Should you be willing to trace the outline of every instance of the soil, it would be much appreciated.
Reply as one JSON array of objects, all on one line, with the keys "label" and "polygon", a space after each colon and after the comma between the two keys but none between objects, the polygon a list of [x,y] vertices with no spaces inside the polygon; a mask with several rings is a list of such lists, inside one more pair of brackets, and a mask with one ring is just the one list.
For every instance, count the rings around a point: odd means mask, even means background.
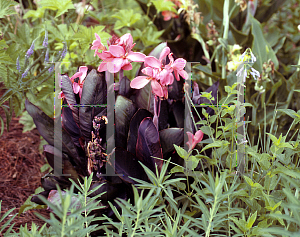
[{"label": "soil", "polygon": [[[34,193],[35,189],[41,186],[41,178],[43,175],[40,170],[40,169],[46,162],[44,155],[39,153],[40,136],[38,131],[36,128],[30,131],[23,133],[23,124],[18,123],[20,118],[16,118],[14,112],[9,128],[8,132],[6,128],[6,118],[4,110],[0,106],[0,115],[4,121],[5,127],[3,134],[0,138],[0,200],[2,200],[1,207],[1,216],[5,214],[9,209],[15,208],[13,212],[0,224],[0,228],[7,220],[11,218],[12,214],[18,213],[20,208],[29,196]],[[39,226],[41,226],[45,223],[33,213],[37,212],[46,217],[49,218],[49,211],[45,209],[40,209],[36,210],[29,210],[17,217],[11,222],[15,224],[13,229],[18,233],[19,226],[27,224],[27,229],[31,229],[31,223],[34,222]],[[6,90],[0,90],[0,98],[5,91]],[[0,82],[0,88],[3,86]],[[7,101],[5,104],[8,105]]]}]

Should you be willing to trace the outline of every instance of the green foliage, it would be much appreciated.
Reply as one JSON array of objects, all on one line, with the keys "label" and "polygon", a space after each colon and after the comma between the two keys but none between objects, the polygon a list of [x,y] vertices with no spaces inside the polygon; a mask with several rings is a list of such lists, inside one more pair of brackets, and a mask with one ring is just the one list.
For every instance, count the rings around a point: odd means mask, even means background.
[{"label": "green foliage", "polygon": [[[4,221],[5,218],[9,216],[9,215],[15,208],[8,210],[4,215],[0,215],[0,224],[1,222],[0,234],[2,234],[6,236],[8,236],[12,230],[15,223],[12,223],[13,219],[15,218],[17,214],[15,214],[11,217],[5,222]],[[1,209],[2,199],[0,202],[0,211]],[[6,231],[7,232],[4,232],[5,228],[6,228],[9,227]]]},{"label": "green foliage", "polygon": [[72,4],[72,0],[55,0],[51,1],[45,0],[43,0],[39,2],[39,5],[44,9],[48,9],[52,10],[57,11],[55,17],[58,17],[65,13],[70,9],[75,9],[74,5]]},{"label": "green foliage", "polygon": [[17,3],[13,1],[9,1],[1,0],[0,3],[0,18],[5,18],[3,17],[13,14],[17,13],[10,7],[18,5],[17,4]]}]

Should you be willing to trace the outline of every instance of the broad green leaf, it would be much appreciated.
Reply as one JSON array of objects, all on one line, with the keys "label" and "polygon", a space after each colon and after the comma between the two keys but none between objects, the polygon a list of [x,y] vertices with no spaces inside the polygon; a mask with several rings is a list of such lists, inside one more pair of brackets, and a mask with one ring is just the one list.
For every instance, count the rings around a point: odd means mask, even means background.
[{"label": "broad green leaf", "polygon": [[170,173],[182,172],[183,173],[184,172],[184,168],[180,166],[177,166],[173,167],[170,171]]},{"label": "broad green leaf", "polygon": [[94,38],[95,39],[95,33],[97,33],[101,39],[101,42],[103,42],[105,46],[107,40],[110,38],[110,35],[107,33],[103,31],[105,27],[105,26],[100,25],[94,28],[95,27],[87,27],[83,25],[79,25],[79,27],[78,32],[74,34],[73,39],[75,40],[79,40],[80,43],[82,43],[81,47],[83,47],[83,55],[90,47],[90,45]]},{"label": "broad green leaf", "polygon": [[246,233],[248,229],[247,228],[247,222],[245,220],[241,219],[238,220],[237,218],[233,217],[229,217],[229,219],[231,219],[238,227],[241,231],[245,233],[245,231]]},{"label": "broad green leaf", "polygon": [[264,62],[266,62],[270,59],[272,60],[275,66],[275,68],[278,68],[278,60],[273,50],[269,44],[266,40],[263,34],[263,31],[260,22],[258,21],[253,17],[251,17],[251,32],[253,36],[253,41],[252,46],[253,54],[256,56],[257,60],[254,66],[256,66],[259,72],[262,72],[263,70],[262,66]]},{"label": "broad green leaf", "polygon": [[150,1],[154,4],[154,5],[157,10],[157,13],[164,11],[173,11],[171,12],[177,13],[177,11],[175,9],[176,5],[173,2],[169,1],[153,0]]},{"label": "broad green leaf", "polygon": [[254,183],[253,182],[249,177],[245,176],[244,177],[245,181],[252,187]]},{"label": "broad green leaf", "polygon": [[66,12],[71,9],[75,9],[74,4],[73,6],[72,0],[50,0],[52,1],[47,0],[43,0],[39,2],[39,5],[45,9],[48,9],[56,11],[57,9],[57,12],[55,17],[58,17]]},{"label": "broad green leaf", "polygon": [[254,156],[257,161],[263,170],[267,170],[269,169],[271,165],[269,161],[269,160],[271,157],[269,154],[265,153],[263,153],[263,154],[255,156]]},{"label": "broad green leaf", "polygon": [[194,170],[197,166],[199,162],[199,161],[195,156],[191,156],[187,159],[186,160],[186,166],[188,170]]},{"label": "broad green leaf", "polygon": [[208,126],[203,126],[200,128],[203,133],[209,136],[210,136],[214,133],[214,129]]},{"label": "broad green leaf", "polygon": [[30,10],[26,12],[26,14],[22,17],[25,18],[23,19],[32,18],[32,21],[36,21],[34,20],[40,19],[44,17],[45,8],[42,8],[38,7],[37,10]]},{"label": "broad green leaf", "polygon": [[13,10],[13,6],[17,5],[18,3],[14,1],[4,0],[0,0],[0,19],[5,17],[6,16],[14,14],[15,14],[17,13]]},{"label": "broad green leaf", "polygon": [[273,135],[269,133],[265,133],[268,134],[273,143],[276,144],[278,143],[278,139]]},{"label": "broad green leaf", "polygon": [[257,215],[257,211],[249,217],[247,221],[247,227],[248,229],[252,228],[253,225],[256,219]]},{"label": "broad green leaf", "polygon": [[113,18],[117,18],[118,19],[115,24],[114,29],[119,29],[123,27],[130,27],[135,23],[140,20],[142,16],[138,13],[134,13],[133,9],[122,9],[116,14],[112,15]]},{"label": "broad green leaf", "polygon": [[192,67],[195,69],[197,69],[201,71],[206,75],[210,77],[212,77],[216,79],[218,78],[218,77],[212,74],[211,68],[209,68],[206,64],[206,66],[199,64],[196,65]]},{"label": "broad green leaf", "polygon": [[24,133],[28,131],[30,131],[36,127],[35,123],[34,123],[32,118],[28,113],[27,111],[24,111],[21,116],[19,122],[20,123],[24,125],[23,130],[22,132]]},{"label": "broad green leaf", "polygon": [[180,157],[185,159],[188,158],[188,153],[182,148],[174,144],[174,146],[176,150],[176,151]]},{"label": "broad green leaf", "polygon": [[205,146],[201,151],[202,152],[207,149],[214,147],[223,147],[228,146],[229,142],[227,141],[220,141],[218,140],[214,142]]},{"label": "broad green leaf", "polygon": [[272,207],[273,206],[266,206],[266,209],[273,211],[275,211],[275,209],[281,205],[282,201],[279,202]]}]

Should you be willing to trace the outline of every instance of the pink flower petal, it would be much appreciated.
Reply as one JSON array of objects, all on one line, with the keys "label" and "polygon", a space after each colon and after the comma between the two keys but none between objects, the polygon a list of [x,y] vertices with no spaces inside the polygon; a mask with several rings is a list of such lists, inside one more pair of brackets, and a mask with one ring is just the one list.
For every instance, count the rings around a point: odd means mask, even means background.
[{"label": "pink flower petal", "polygon": [[186,64],[186,60],[182,58],[177,58],[179,59],[176,59],[172,66],[173,68],[179,70],[183,70]]},{"label": "pink flower petal", "polygon": [[180,78],[177,70],[174,70],[175,77],[177,81],[180,81]]},{"label": "pink flower petal", "polygon": [[124,59],[122,58],[115,58],[110,62],[108,62],[107,66],[107,70],[111,73],[115,73],[119,72],[121,68],[124,64],[123,63]]},{"label": "pink flower petal", "polygon": [[82,73],[82,72],[79,71],[77,72],[69,79],[73,80],[77,78],[77,77],[81,77]]},{"label": "pink flower petal", "polygon": [[104,51],[101,53],[97,53],[98,57],[103,60],[107,61],[112,59],[113,58],[112,54],[108,51]]},{"label": "pink flower petal", "polygon": [[79,72],[83,73],[82,74],[80,77],[80,82],[82,82],[86,76],[87,75],[88,67],[86,66],[82,66],[79,68]]},{"label": "pink flower petal", "polygon": [[128,34],[125,34],[121,37],[120,38],[119,44],[127,45],[127,46],[131,47],[133,43],[133,39],[130,33],[126,33]]},{"label": "pink flower petal", "polygon": [[153,93],[160,97],[163,97],[164,95],[163,89],[162,88],[160,84],[155,80],[151,80],[152,91],[155,92]]},{"label": "pink flower petal", "polygon": [[73,90],[75,94],[78,94],[80,87],[78,83],[74,82],[73,85]]},{"label": "pink flower petal", "polygon": [[163,70],[160,74],[160,81],[162,85],[169,85],[173,83],[174,79],[173,75],[168,71],[168,70],[164,69]]},{"label": "pink flower petal", "polygon": [[101,63],[98,68],[98,70],[97,68],[98,72],[108,71],[107,70],[107,62],[101,62]]},{"label": "pink flower petal", "polygon": [[145,59],[145,66],[148,67],[157,68],[161,68],[161,62],[159,60],[152,56],[146,56]]},{"label": "pink flower petal", "polygon": [[131,88],[140,89],[147,85],[149,82],[150,81],[148,77],[144,76],[139,76],[135,78],[131,81],[130,86]]},{"label": "pink flower petal", "polygon": [[122,67],[123,70],[132,70],[132,66],[131,63],[127,63],[129,64],[126,64],[123,66]]},{"label": "pink flower petal", "polygon": [[148,76],[153,78],[154,77],[153,68],[149,67],[145,67],[147,68],[142,69],[142,73],[146,75],[148,75]]},{"label": "pink flower petal", "polygon": [[110,46],[109,47],[109,52],[115,57],[121,57],[125,55],[125,51],[123,47],[116,45],[112,45]]},{"label": "pink flower petal", "polygon": [[[182,70],[178,71],[178,72],[183,79],[187,79],[188,77],[188,73],[186,71]],[[179,80],[178,79],[178,81],[179,81]]]},{"label": "pink flower petal", "polygon": [[132,52],[131,50],[127,56],[128,59],[135,62],[144,62],[146,55],[142,54],[144,53],[136,52]]},{"label": "pink flower petal", "polygon": [[200,130],[196,132],[194,138],[194,140],[198,143],[203,139],[203,135],[204,135],[202,131]]},{"label": "pink flower petal", "polygon": [[159,58],[159,60],[161,63],[164,58],[165,60],[165,58],[170,52],[170,48],[169,47],[165,47],[162,51]]}]

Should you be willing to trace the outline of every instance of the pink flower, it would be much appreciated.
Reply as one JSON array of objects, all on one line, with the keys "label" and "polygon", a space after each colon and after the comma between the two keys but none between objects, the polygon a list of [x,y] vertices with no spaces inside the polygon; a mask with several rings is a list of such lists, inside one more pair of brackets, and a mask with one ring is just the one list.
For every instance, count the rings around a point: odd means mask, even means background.
[{"label": "pink flower", "polygon": [[[169,47],[165,47],[162,51],[160,55],[159,59],[152,56],[145,56],[144,63],[146,67],[141,71],[148,76],[139,76],[133,79],[130,85],[132,88],[139,89],[143,87],[151,80],[152,89],[153,93],[160,97],[168,98],[168,93],[167,86],[172,84],[174,80],[174,77],[172,73],[174,71],[177,80],[179,81],[179,74],[186,79],[189,75],[183,70],[187,61],[181,58],[174,60],[171,53]],[[169,56],[170,62],[167,66],[165,59],[168,54]]]},{"label": "pink flower", "polygon": [[96,33],[95,34],[96,40],[93,41],[91,49],[94,50],[95,50],[94,58],[98,52],[99,48],[100,50],[104,50],[106,49],[105,47],[101,42],[100,36]]},{"label": "pink flower", "polygon": [[111,73],[115,73],[120,71],[121,69],[126,70],[131,70],[132,68],[131,61],[138,62],[144,62],[146,56],[142,53],[136,52],[131,51],[135,44],[133,44],[133,39],[130,33],[127,33],[120,38],[118,39],[114,38],[110,41],[109,50],[96,54],[104,61],[99,65],[98,70],[100,72],[108,70]]},{"label": "pink flower", "polygon": [[150,67],[147,67],[142,70],[143,75],[144,74],[148,76],[139,76],[133,79],[130,84],[131,87],[136,89],[140,89],[147,85],[151,80],[151,84],[153,93],[160,97],[164,97],[165,93],[167,92],[163,87],[158,81],[158,70]]},{"label": "pink flower", "polygon": [[170,67],[173,69],[177,82],[178,81],[180,80],[179,75],[185,79],[189,78],[188,77],[188,75],[186,71],[184,71],[184,68],[186,64],[186,60],[182,58],[177,58],[174,63],[174,57],[173,59],[172,53],[169,54],[170,64],[167,66]]},{"label": "pink flower", "polygon": [[198,143],[203,139],[203,135],[204,135],[202,131],[200,130],[196,132],[194,136],[191,132],[187,132],[188,138],[189,141],[185,144],[187,144],[189,148],[188,152],[190,152],[196,145]]},{"label": "pink flower", "polygon": [[[81,99],[82,92],[83,82],[87,74],[88,67],[84,66],[82,66],[78,69],[80,70],[74,74],[70,79],[72,81],[73,85],[73,90],[75,94],[78,94],[79,92],[79,96]],[[74,82],[75,77],[76,78],[79,77],[79,81],[78,82]]]},{"label": "pink flower", "polygon": [[172,84],[174,80],[174,78],[172,74],[172,71],[173,69],[167,66],[165,66],[165,59],[168,54],[170,54],[170,49],[169,47],[165,47],[162,51],[160,55],[159,59],[154,58],[156,57],[151,56],[147,56],[145,59],[145,65],[146,67],[150,67],[157,70],[158,72],[157,79],[160,80],[161,85],[166,86]]}]

